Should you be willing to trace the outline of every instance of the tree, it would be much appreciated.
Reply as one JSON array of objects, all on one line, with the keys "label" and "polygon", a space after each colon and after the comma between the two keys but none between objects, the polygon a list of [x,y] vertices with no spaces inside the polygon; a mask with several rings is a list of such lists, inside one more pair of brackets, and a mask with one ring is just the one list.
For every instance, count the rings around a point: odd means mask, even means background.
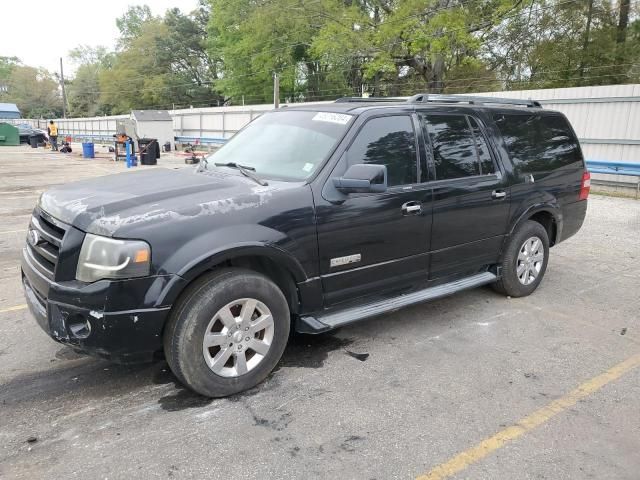
[{"label": "tree", "polygon": [[482,35],[500,21],[502,16],[520,9],[519,2],[513,4],[511,0],[406,0],[400,1],[364,0],[268,0],[261,2],[249,0],[211,0],[212,14],[209,31],[211,55],[219,55],[223,63],[223,78],[218,84],[225,94],[238,100],[242,96],[260,101],[269,101],[271,94],[271,75],[279,71],[285,97],[310,99],[334,98],[343,94],[358,95],[364,90],[375,96],[408,94],[418,91],[467,91],[461,80],[465,76],[497,84],[495,75],[481,56]]},{"label": "tree", "polygon": [[141,6],[129,6],[126,12],[116,20],[116,25],[120,33],[119,46],[124,47],[134,39],[141,35],[145,24],[154,19],[153,15],[149,6],[147,5],[143,5]]},{"label": "tree", "polygon": [[[78,70],[66,89],[72,116],[128,112],[134,108],[161,108],[271,102],[274,72],[279,75],[282,101],[326,100],[346,95],[409,95],[418,92],[466,93],[506,89],[540,88],[621,83],[640,81],[640,22],[637,2],[626,0],[414,0],[200,0],[196,9],[188,13],[172,8],[162,16],[154,16],[148,5],[131,6],[116,22],[120,35],[113,53],[102,47],[81,46],[69,53]],[[35,111],[33,101],[36,97],[44,110],[56,108],[57,89],[54,76],[38,70],[39,85],[32,94],[21,89],[21,102]],[[22,67],[17,59],[0,57],[0,98],[7,99],[6,86]],[[50,96],[40,94],[44,84],[49,90]]]},{"label": "tree", "polygon": [[5,82],[9,79],[10,75],[14,68],[20,64],[20,60],[16,57],[12,57],[0,56],[0,82]]},{"label": "tree", "polygon": [[601,85],[630,82],[632,78],[633,64],[639,61],[640,43],[630,34],[622,44],[618,43],[616,12],[609,1],[593,0],[569,2],[561,0],[538,0],[523,10],[524,14],[501,25],[485,41],[486,54],[492,67],[503,80],[506,89],[525,88],[547,88],[586,85]]},{"label": "tree", "polygon": [[326,60],[312,49],[313,40],[329,19],[329,14],[322,11],[328,9],[329,5],[320,5],[319,0],[273,0],[262,2],[247,0],[211,0],[212,12],[209,27],[209,56],[220,59],[222,76],[217,84],[227,99],[237,104],[243,100],[253,103],[269,102],[272,98],[273,75],[277,72],[280,77],[281,96],[286,99],[318,100],[337,93],[348,93],[350,89],[346,81],[347,75],[342,71],[342,64]]},{"label": "tree", "polygon": [[100,84],[99,80],[101,73],[112,66],[115,54],[108,52],[104,46],[93,47],[81,45],[70,52],[68,57],[78,66],[75,75],[66,86],[69,109],[69,115],[74,117],[91,116],[110,113],[109,109],[100,103]]},{"label": "tree", "polygon": [[[175,94],[174,103],[200,104],[210,102],[217,104],[222,98],[212,93],[212,86],[214,81],[218,76],[218,63],[207,53],[207,28],[210,12],[207,5],[201,4],[197,10],[185,15],[176,8],[167,11],[162,22],[167,28],[167,42],[164,46],[164,54],[170,61],[171,78],[169,83],[176,85],[174,89]],[[188,89],[177,87],[180,85],[188,85]]]},{"label": "tree", "polygon": [[218,66],[208,55],[206,49],[206,27],[208,20],[208,9],[202,5],[191,14],[183,14],[177,9],[170,9],[163,18],[149,16],[139,7],[131,7],[119,25],[123,34],[119,42],[121,49],[113,57],[112,65],[99,73],[100,103],[113,113],[127,113],[133,108],[170,108],[174,106],[205,105],[218,105],[220,97],[211,90]]},{"label": "tree", "polygon": [[7,91],[3,96],[3,101],[10,102],[17,104],[23,116],[27,118],[52,117],[60,116],[62,112],[62,105],[58,83],[48,71],[18,64],[12,66],[7,81]]}]

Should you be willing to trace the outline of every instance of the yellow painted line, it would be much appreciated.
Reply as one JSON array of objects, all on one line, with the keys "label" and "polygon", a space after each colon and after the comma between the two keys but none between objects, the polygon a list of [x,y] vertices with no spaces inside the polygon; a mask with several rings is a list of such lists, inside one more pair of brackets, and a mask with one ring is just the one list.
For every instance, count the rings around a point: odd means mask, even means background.
[{"label": "yellow painted line", "polygon": [[417,480],[441,480],[452,476],[484,458],[502,447],[507,443],[542,425],[558,414],[577,404],[580,400],[596,392],[608,384],[616,380],[629,371],[640,366],[640,354],[636,354],[603,373],[589,380],[564,396],[554,401],[525,417],[515,424],[482,441],[476,445],[452,458],[446,462],[435,467],[427,473],[418,477]]},{"label": "yellow painted line", "polygon": [[27,305],[25,304],[21,304],[23,305],[19,305],[3,309],[0,309],[0,313],[6,313],[10,312],[23,310],[27,308]]}]

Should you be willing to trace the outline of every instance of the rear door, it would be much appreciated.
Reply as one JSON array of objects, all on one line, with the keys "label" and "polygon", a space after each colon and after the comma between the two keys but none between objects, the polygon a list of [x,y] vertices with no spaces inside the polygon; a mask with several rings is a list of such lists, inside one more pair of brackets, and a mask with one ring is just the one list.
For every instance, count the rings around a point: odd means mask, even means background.
[{"label": "rear door", "polygon": [[379,294],[427,280],[428,254],[431,220],[431,188],[418,180],[420,172],[417,120],[408,113],[382,116],[371,118],[364,123],[334,169],[332,177],[339,177],[350,165],[367,163],[386,165],[388,174],[388,190],[383,193],[351,194],[341,202],[329,202],[327,191],[333,189],[331,177],[326,181],[322,198],[316,200],[317,225],[321,278],[327,306],[365,295]]},{"label": "rear door", "polygon": [[419,115],[428,142],[431,165],[435,179],[433,183],[433,218],[431,244],[430,278],[434,279],[455,274],[470,273],[498,261],[503,238],[507,230],[507,221],[509,212],[510,194],[507,177],[500,167],[490,146],[483,123],[473,115],[429,111]]}]

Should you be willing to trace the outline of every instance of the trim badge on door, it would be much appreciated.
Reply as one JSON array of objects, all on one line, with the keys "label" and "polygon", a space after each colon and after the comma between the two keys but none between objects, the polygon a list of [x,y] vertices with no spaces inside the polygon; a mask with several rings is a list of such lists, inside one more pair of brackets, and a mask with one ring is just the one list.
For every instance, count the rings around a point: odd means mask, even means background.
[{"label": "trim badge on door", "polygon": [[353,263],[361,262],[361,254],[354,254],[350,255],[341,257],[333,258],[330,261],[330,268],[333,268]]}]

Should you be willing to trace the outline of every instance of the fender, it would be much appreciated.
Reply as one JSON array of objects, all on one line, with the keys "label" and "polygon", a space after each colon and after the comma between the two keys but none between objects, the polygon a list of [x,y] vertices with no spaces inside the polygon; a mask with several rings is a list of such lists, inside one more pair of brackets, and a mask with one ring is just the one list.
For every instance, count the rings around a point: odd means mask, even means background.
[{"label": "fender", "polygon": [[189,282],[211,268],[227,260],[243,256],[260,256],[268,258],[287,269],[293,276],[297,283],[303,282],[307,279],[307,275],[300,263],[289,253],[273,245],[260,242],[243,242],[239,244],[224,246],[195,260],[184,268],[184,270],[178,273],[182,278]]},{"label": "fender", "polygon": [[192,262],[184,267],[180,272],[172,277],[158,298],[158,305],[167,306],[172,305],[185,288],[196,278],[217,265],[231,259],[246,256],[266,257],[288,270],[294,278],[296,283],[305,282],[308,277],[302,266],[294,256],[274,245],[261,242],[243,242],[232,245],[222,246],[197,258]]},{"label": "fender", "polygon": [[512,236],[514,232],[520,225],[520,224],[533,215],[540,212],[548,212],[553,216],[556,224],[556,238],[561,238],[562,227],[563,223],[563,217],[561,209],[557,204],[546,202],[535,204],[526,209],[512,224],[508,233],[505,237],[505,243]]}]

